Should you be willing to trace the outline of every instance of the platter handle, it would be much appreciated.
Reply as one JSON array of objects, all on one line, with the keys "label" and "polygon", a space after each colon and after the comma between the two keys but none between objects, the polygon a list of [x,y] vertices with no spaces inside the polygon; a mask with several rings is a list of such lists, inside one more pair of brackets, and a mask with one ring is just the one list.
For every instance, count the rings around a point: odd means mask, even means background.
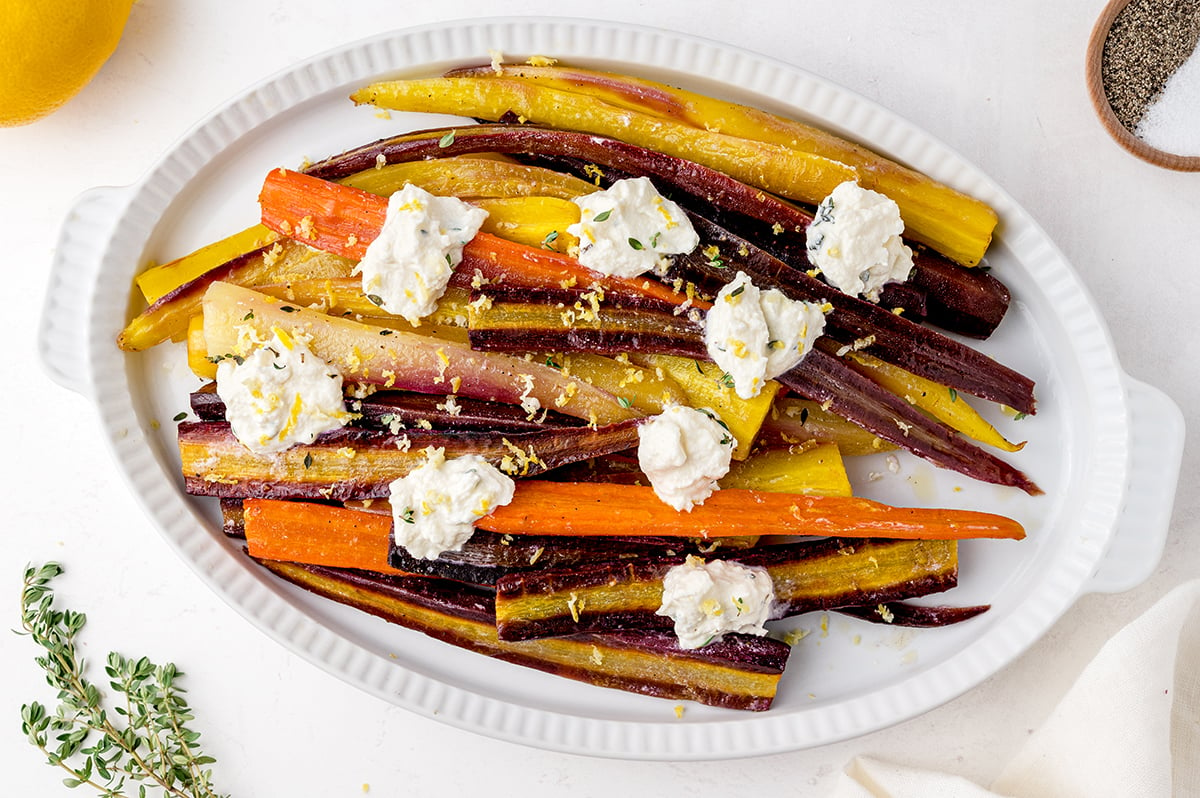
[{"label": "platter handle", "polygon": [[1123,507],[1109,548],[1085,588],[1087,592],[1117,593],[1131,589],[1150,577],[1162,557],[1170,524],[1182,457],[1185,428],[1183,415],[1178,405],[1163,392],[1124,374],[1124,381],[1130,413],[1130,445],[1129,482]]},{"label": "platter handle", "polygon": [[[38,351],[44,371],[57,384],[85,396],[90,396],[92,379],[88,349],[97,342],[89,341],[85,332],[90,328],[91,300],[101,265],[118,218],[129,199],[129,189],[100,186],[83,193],[75,200],[62,225],[50,267],[49,278],[38,331]],[[111,340],[100,344],[111,346]]]}]

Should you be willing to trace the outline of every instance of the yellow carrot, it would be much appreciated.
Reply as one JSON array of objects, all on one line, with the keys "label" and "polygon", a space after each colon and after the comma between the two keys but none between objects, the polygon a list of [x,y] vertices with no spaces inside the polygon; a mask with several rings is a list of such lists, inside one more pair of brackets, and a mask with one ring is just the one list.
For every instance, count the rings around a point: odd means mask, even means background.
[{"label": "yellow carrot", "polygon": [[567,232],[567,226],[580,222],[580,207],[567,200],[554,197],[533,196],[513,198],[486,198],[473,200],[471,204],[488,211],[489,216],[481,227],[482,231],[514,242],[561,252],[568,252],[579,240]]},{"label": "yellow carrot", "polygon": [[848,497],[852,495],[852,489],[837,445],[813,443],[784,449],[769,449],[755,453],[745,460],[732,463],[730,470],[719,482],[722,489],[747,489],[785,493]]},{"label": "yellow carrot", "polygon": [[856,168],[860,184],[887,195],[899,204],[908,234],[962,264],[976,265],[986,250],[998,220],[995,212],[986,204],[831,133],[752,107],[728,102],[653,81],[617,74],[563,66],[532,66],[519,64],[502,66],[498,72],[489,67],[454,72],[492,79],[499,77],[518,79],[550,89],[574,92],[622,108],[637,111],[696,128],[785,147],[830,158]]},{"label": "yellow carrot", "polygon": [[241,256],[279,240],[281,236],[260,224],[251,227],[222,239],[168,263],[149,268],[136,277],[135,281],[147,302],[152,304],[162,297],[210,270]]},{"label": "yellow carrot", "polygon": [[991,445],[1009,452],[1019,451],[1025,446],[1024,442],[1015,444],[1009,441],[988,422],[956,391],[862,352],[851,352],[846,355],[860,366],[879,384],[964,435],[985,444]]},{"label": "yellow carrot", "polygon": [[403,187],[405,183],[411,183],[437,195],[458,197],[465,200],[535,196],[546,196],[569,200],[595,190],[594,186],[574,176],[540,167],[514,163],[477,154],[470,156],[462,156],[388,164],[353,174],[337,182],[383,196],[388,196]]},{"label": "yellow carrot", "polygon": [[760,395],[748,400],[740,398],[733,389],[731,381],[720,367],[710,362],[668,355],[633,355],[631,360],[652,370],[661,371],[677,383],[688,397],[688,404],[694,407],[706,407],[717,413],[736,441],[733,457],[736,461],[745,459],[749,454],[759,430],[770,411],[774,398],[780,389],[779,382],[767,381]]},{"label": "yellow carrot", "polygon": [[532,122],[606,136],[706,165],[744,182],[815,206],[841,182],[857,179],[856,169],[829,158],[770,143],[758,142],[714,132],[607,104],[587,95],[547,88],[520,80],[501,78],[433,78],[376,83],[354,92],[351,97],[356,103],[403,111],[456,114],[496,120],[512,112]]}]

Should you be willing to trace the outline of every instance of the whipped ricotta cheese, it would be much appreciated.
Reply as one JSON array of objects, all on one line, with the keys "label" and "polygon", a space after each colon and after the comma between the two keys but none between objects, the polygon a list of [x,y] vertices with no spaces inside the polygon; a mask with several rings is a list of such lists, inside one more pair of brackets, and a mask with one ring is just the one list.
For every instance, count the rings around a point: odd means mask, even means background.
[{"label": "whipped ricotta cheese", "polygon": [[806,235],[809,259],[821,272],[829,283],[845,293],[878,302],[881,288],[889,282],[905,282],[913,265],[911,249],[901,239],[904,227],[897,204],[885,195],[862,187],[851,180],[838,185],[819,205],[813,223],[809,225]]},{"label": "whipped ricotta cheese", "polygon": [[337,369],[313,353],[302,336],[290,334],[276,326],[272,339],[256,347],[244,358],[227,358],[218,363],[216,379],[217,391],[226,407],[226,417],[237,440],[257,454],[274,454],[285,450],[296,444],[310,444],[320,433],[344,426],[353,416],[345,408],[343,397],[343,377]]},{"label": "whipped ricotta cheese", "polygon": [[672,405],[639,426],[638,462],[659,499],[679,511],[690,511],[694,505],[701,504],[718,488],[717,481],[729,471],[734,441],[727,428],[708,413],[680,405]]},{"label": "whipped ricotta cheese", "polygon": [[478,455],[467,455],[448,460],[444,457],[444,449],[431,447],[425,450],[427,461],[405,476],[390,483],[390,494],[395,542],[414,557],[421,559],[436,559],[443,551],[459,551],[473,533],[475,521],[512,500],[515,489],[515,482]]},{"label": "whipped ricotta cheese", "polygon": [[385,311],[402,317],[414,324],[434,311],[456,266],[461,262],[463,248],[476,234],[488,215],[485,210],[473,207],[457,198],[436,196],[412,184],[407,184],[389,197],[386,219],[378,237],[369,244],[364,257],[355,269],[362,277],[363,292]]},{"label": "whipped ricotta cheese", "polygon": [[666,256],[691,252],[697,245],[699,238],[685,212],[675,203],[661,196],[647,176],[616,181],[610,188],[577,198],[573,201],[580,207],[581,221],[566,228],[581,241],[578,257],[581,264],[592,270],[620,277],[634,277],[656,268]]},{"label": "whipped ricotta cheese", "polygon": [[672,567],[664,577],[662,603],[656,614],[672,618],[680,648],[695,649],[720,639],[726,633],[766,635],[765,623],[770,617],[774,596],[772,579],[767,569],[743,565],[735,561],[715,560],[707,562],[698,557],[688,556],[685,563]]},{"label": "whipped ricotta cheese", "polygon": [[705,341],[709,357],[733,378],[735,393],[746,400],[758,395],[767,381],[795,367],[812,348],[824,329],[825,317],[821,305],[788,298],[776,289],[760,290],[746,274],[739,271],[733,281],[722,288],[705,317]]}]

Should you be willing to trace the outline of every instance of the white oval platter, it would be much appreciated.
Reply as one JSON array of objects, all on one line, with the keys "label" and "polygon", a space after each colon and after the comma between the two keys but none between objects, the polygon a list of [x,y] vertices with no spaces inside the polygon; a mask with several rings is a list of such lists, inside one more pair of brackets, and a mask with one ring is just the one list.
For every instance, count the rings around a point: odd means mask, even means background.
[{"label": "white oval platter", "polygon": [[[592,755],[655,759],[725,758],[792,750],[851,737],[912,717],[963,693],[1009,663],[1036,640],[1085,591],[1124,589],[1146,577],[1161,553],[1175,480],[1170,453],[1182,438],[1179,411],[1159,393],[1128,378],[1119,368],[1105,327],[1078,276],[1036,224],[1002,189],[938,141],[892,113],[799,68],[714,42],[662,31],[582,20],[529,18],[463,21],[388,33],[308,60],[249,89],[190,130],[135,187],[96,190],[83,196],[63,229],[41,332],[42,356],[52,377],[94,398],[121,471],[165,537],[213,590],[281,644],[378,697],[457,726],[529,745]],[[484,658],[294,589],[254,565],[221,532],[214,503],[183,494],[171,418],[187,407],[187,393],[196,386],[178,346],[126,356],[112,342],[131,314],[130,280],[149,260],[165,261],[254,222],[258,187],[269,168],[301,164],[388,135],[448,120],[353,107],[346,97],[353,88],[379,78],[438,74],[449,66],[487,61],[493,49],[514,60],[545,53],[577,65],[632,72],[809,120],[847,135],[994,205],[1002,223],[987,261],[1014,293],[1011,315],[982,349],[1037,380],[1040,412],[1018,423],[993,413],[1003,430],[1031,442],[1011,460],[1046,489],[1042,498],[975,483],[901,455],[894,473],[883,460],[854,463],[855,477],[868,496],[898,503],[969,507],[1008,514],[1025,524],[1030,536],[1022,542],[977,541],[962,545],[959,586],[938,601],[994,605],[991,611],[971,622],[942,630],[904,631],[831,616],[803,617],[787,625],[811,631],[797,645],[772,710],[754,714],[696,706],[677,718],[672,702],[597,688]],[[1129,508],[1138,509],[1143,537],[1121,535]]]}]

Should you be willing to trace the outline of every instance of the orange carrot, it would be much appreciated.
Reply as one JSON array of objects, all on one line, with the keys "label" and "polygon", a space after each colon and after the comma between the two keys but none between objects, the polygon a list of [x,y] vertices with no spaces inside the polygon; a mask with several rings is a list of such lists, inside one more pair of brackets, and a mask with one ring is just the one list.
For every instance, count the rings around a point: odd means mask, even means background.
[{"label": "orange carrot", "polygon": [[262,225],[321,250],[356,260],[363,258],[369,243],[377,237],[386,217],[388,199],[362,190],[334,183],[293,171],[281,168],[270,171],[266,178],[259,196]]},{"label": "orange carrot", "polygon": [[[613,483],[563,483],[526,479],[518,484],[513,501],[478,520],[477,527],[499,533],[580,536],[626,536],[633,534],[706,538],[758,535],[794,535],[915,539],[1024,538],[1023,526],[1007,517],[975,511],[895,507],[860,498],[802,495],[738,489],[719,490],[690,512],[679,512],[659,500],[648,487]],[[391,523],[390,514],[298,502],[248,499],[245,503],[245,527],[251,555],[273,559],[379,570],[378,563],[385,562]]]},{"label": "orange carrot", "polygon": [[752,535],[801,535],[909,539],[1024,538],[1021,524],[1002,516],[977,511],[895,507],[861,498],[816,496],[738,489],[719,490],[689,512],[678,512],[657,498],[650,487],[608,483],[569,483],[522,480],[511,503],[478,520],[477,527],[505,534],[598,536],[639,534],[709,538]]},{"label": "orange carrot", "polygon": [[[315,248],[352,259],[362,259],[369,243],[377,237],[386,217],[387,199],[364,191],[285,169],[275,169],[266,176],[259,198],[263,225]],[[506,285],[557,288],[568,285],[584,288],[599,284],[611,293],[648,297],[679,305],[688,300],[688,296],[650,278],[620,278],[594,272],[567,255],[510,241],[485,233],[479,233],[464,249],[464,261],[458,268],[459,281],[468,285],[477,268],[486,280],[503,279]],[[710,304],[693,297],[692,305],[705,311]]]},{"label": "orange carrot", "polygon": [[389,539],[391,527],[391,515],[382,515],[311,503],[260,499],[244,501],[244,524],[248,553],[257,558],[332,567],[351,568],[391,574],[405,574],[388,564]]}]

